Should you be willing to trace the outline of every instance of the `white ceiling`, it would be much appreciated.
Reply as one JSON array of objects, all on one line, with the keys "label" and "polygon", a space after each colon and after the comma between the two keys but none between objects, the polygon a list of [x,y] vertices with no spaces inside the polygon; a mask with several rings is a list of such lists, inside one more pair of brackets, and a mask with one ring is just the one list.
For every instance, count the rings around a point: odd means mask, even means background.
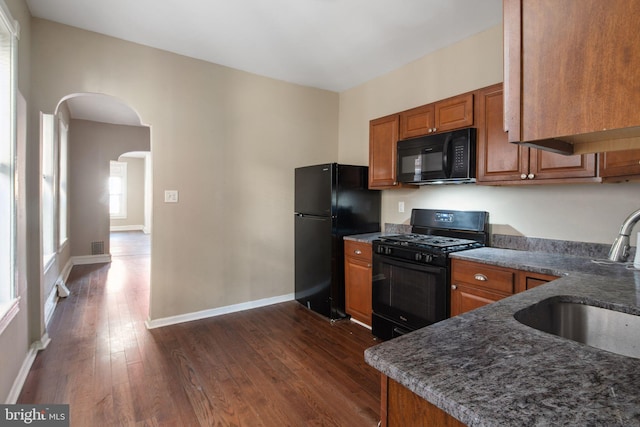
[{"label": "white ceiling", "polygon": [[293,83],[340,92],[382,75],[428,54],[500,23],[502,19],[502,0],[210,0],[26,0],[32,15],[38,17],[218,64]]}]

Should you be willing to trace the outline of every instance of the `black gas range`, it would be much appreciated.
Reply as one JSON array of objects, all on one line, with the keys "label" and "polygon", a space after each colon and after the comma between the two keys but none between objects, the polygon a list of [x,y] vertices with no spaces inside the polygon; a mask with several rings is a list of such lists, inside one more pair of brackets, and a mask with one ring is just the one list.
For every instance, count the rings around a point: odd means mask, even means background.
[{"label": "black gas range", "polygon": [[413,209],[411,217],[412,232],[408,234],[386,235],[373,242],[373,272],[372,295],[373,320],[372,329],[373,334],[386,340],[434,323],[449,317],[450,293],[449,285],[450,271],[449,253],[481,247],[489,244],[489,235],[488,213],[480,211],[464,211]]},{"label": "black gas range", "polygon": [[384,236],[374,242],[374,252],[385,256],[428,264],[446,266],[449,253],[464,250],[476,248],[484,246],[484,244],[475,240],[440,236],[435,235],[412,234],[390,235]]}]

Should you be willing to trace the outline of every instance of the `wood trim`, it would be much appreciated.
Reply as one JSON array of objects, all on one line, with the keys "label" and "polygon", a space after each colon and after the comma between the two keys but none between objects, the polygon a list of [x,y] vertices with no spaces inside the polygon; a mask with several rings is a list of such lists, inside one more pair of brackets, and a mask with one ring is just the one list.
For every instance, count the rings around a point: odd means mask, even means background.
[{"label": "wood trim", "polygon": [[382,373],[381,378],[381,396],[380,403],[381,401],[380,414],[380,427],[387,427],[388,423],[388,410],[387,412],[388,404],[388,377]]},{"label": "wood trim", "polygon": [[505,98],[504,123],[504,130],[509,133],[509,142],[519,142],[521,138],[522,90],[521,80],[522,60],[522,6],[520,0],[503,0],[504,47],[504,94]]}]

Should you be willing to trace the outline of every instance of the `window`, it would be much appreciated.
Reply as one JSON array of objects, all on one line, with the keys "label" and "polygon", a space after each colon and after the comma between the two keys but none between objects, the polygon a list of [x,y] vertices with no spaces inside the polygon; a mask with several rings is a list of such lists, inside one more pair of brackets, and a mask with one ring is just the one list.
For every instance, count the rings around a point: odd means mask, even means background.
[{"label": "window", "polygon": [[59,245],[62,246],[68,238],[68,154],[68,128],[62,120],[59,120],[59,162],[60,166],[59,173],[59,194],[58,198],[59,210]]},{"label": "window", "polygon": [[16,81],[15,77],[18,27],[11,17],[3,0],[0,0],[0,334],[18,310],[14,275],[16,258],[15,249],[16,208],[14,190],[16,133]]},{"label": "window", "polygon": [[123,219],[127,217],[127,162],[121,162],[111,161],[110,164],[109,190],[110,198],[110,203],[109,207],[110,213],[110,217],[114,219]]},{"label": "window", "polygon": [[42,236],[43,263],[46,267],[54,256],[56,251],[55,240],[55,230],[55,157],[54,116],[49,114],[41,114],[42,167],[42,195],[41,193],[42,204],[41,208],[42,214]]}]

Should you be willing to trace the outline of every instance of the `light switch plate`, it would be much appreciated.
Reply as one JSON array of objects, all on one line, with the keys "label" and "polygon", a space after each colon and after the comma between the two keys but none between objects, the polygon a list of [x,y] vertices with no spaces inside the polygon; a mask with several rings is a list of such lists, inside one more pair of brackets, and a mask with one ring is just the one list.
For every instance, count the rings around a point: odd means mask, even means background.
[{"label": "light switch plate", "polygon": [[398,203],[398,212],[400,213],[404,213],[405,209],[405,205],[403,201],[399,202]]},{"label": "light switch plate", "polygon": [[164,197],[164,202],[167,203],[178,203],[178,191],[176,190],[165,190]]}]

